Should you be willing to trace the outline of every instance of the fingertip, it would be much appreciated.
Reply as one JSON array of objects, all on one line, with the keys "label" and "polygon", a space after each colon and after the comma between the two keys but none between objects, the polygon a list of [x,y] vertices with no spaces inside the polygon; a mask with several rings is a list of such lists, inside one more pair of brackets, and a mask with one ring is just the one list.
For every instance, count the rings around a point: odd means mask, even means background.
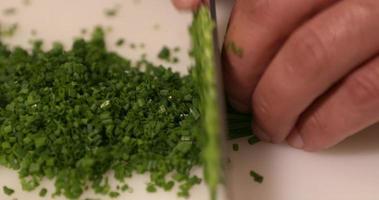
[{"label": "fingertip", "polygon": [[293,131],[287,138],[287,143],[291,146],[297,149],[303,149],[304,147],[304,141],[302,137],[298,131]]},{"label": "fingertip", "polygon": [[264,142],[271,142],[271,138],[259,127],[259,125],[253,123],[252,129],[254,134],[261,140]]},{"label": "fingertip", "polygon": [[173,5],[179,10],[194,10],[198,7],[201,2],[200,0],[172,0]]}]

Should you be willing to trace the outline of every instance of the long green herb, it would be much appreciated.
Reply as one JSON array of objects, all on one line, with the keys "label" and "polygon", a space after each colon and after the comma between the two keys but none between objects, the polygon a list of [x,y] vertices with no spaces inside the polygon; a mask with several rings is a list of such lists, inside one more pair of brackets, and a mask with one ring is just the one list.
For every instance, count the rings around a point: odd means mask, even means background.
[{"label": "long green herb", "polygon": [[192,53],[196,62],[194,69],[193,78],[197,86],[200,98],[198,103],[201,115],[200,127],[203,145],[202,155],[204,163],[204,177],[209,187],[212,199],[216,199],[216,192],[221,179],[221,171],[220,138],[221,124],[220,114],[218,108],[218,99],[216,83],[216,75],[214,63],[213,40],[212,35],[215,25],[210,16],[209,10],[203,5],[195,14],[192,26],[191,26],[190,30],[192,38],[193,48]]}]

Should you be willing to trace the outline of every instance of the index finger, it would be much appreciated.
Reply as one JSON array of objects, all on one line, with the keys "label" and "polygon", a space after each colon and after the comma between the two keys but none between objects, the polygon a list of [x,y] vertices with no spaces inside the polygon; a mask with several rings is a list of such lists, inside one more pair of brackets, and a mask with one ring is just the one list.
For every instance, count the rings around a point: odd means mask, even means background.
[{"label": "index finger", "polygon": [[[201,3],[206,2],[203,0],[172,0],[172,2],[177,9],[182,10],[195,10]],[[207,3],[209,1],[207,0],[206,0]]]},{"label": "index finger", "polygon": [[236,109],[243,112],[249,112],[251,109],[251,99],[253,91],[265,69],[289,35],[300,25],[322,9],[339,0],[314,0],[310,1],[298,0],[237,0],[233,10],[226,39],[224,51],[224,61],[225,65],[224,74],[226,93],[229,99],[229,103]]}]

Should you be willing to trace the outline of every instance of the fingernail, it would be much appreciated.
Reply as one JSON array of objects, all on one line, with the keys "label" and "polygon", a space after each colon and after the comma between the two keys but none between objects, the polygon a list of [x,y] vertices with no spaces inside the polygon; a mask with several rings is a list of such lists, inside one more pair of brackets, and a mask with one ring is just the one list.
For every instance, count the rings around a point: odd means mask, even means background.
[{"label": "fingernail", "polygon": [[304,146],[304,142],[302,138],[298,132],[293,132],[295,133],[291,133],[289,137],[287,139],[287,143],[291,146],[298,149],[302,149]]},{"label": "fingernail", "polygon": [[269,136],[258,126],[257,125],[253,125],[253,128],[252,129],[254,134],[263,141],[266,142],[271,142],[271,140]]}]

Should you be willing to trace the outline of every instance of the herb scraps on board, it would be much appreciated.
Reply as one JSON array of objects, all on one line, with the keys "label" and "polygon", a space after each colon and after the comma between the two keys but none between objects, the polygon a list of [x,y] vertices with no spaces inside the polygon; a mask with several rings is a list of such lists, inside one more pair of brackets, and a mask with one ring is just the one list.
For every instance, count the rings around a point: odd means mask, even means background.
[{"label": "herb scraps on board", "polygon": [[69,51],[65,51],[61,45],[55,45],[50,51],[43,51],[39,42],[30,53],[21,48],[10,49],[4,44],[0,43],[0,89],[1,93],[0,104],[0,164],[9,168],[17,170],[24,190],[30,191],[38,187],[42,179],[46,177],[55,181],[54,195],[63,195],[70,199],[80,198],[88,182],[96,193],[113,196],[115,195],[108,182],[107,172],[113,169],[115,179],[123,183],[135,173],[150,173],[151,180],[147,189],[153,187],[169,190],[175,185],[180,185],[178,195],[186,197],[193,186],[200,183],[200,179],[190,173],[193,167],[201,164],[200,154],[201,150],[198,140],[198,132],[194,131],[194,125],[200,116],[195,103],[197,95],[190,75],[182,76],[168,69],[143,61],[134,66],[131,61],[107,50],[102,29],[96,29],[89,41],[77,38]]},{"label": "herb scraps on board", "polygon": [[48,191],[46,188],[42,188],[39,193],[40,198],[41,197],[45,197],[47,195]]},{"label": "herb scraps on board", "polygon": [[229,51],[235,55],[241,58],[243,57],[243,49],[236,44],[236,43],[232,41],[230,42],[226,42],[226,50]]},{"label": "herb scraps on board", "polygon": [[116,14],[118,14],[121,7],[120,5],[117,5],[113,6],[113,8],[109,8],[104,10],[104,12],[105,16],[110,17],[114,17],[118,15]]},{"label": "herb scraps on board", "polygon": [[[212,81],[200,74],[215,75],[212,68],[213,54],[202,54],[213,49],[209,36],[214,27],[207,8],[203,7],[196,14],[190,30],[193,42],[192,54],[197,62],[187,75],[182,75],[162,66],[155,65],[143,59],[135,64],[128,59],[107,50],[103,28],[98,28],[93,32],[90,40],[76,39],[70,50],[64,50],[63,45],[57,44],[47,51],[42,49],[43,41],[34,42],[34,47],[31,52],[19,47],[12,49],[0,41],[0,165],[17,170],[23,190],[28,191],[36,190],[43,178],[47,178],[55,182],[55,190],[53,196],[63,195],[69,199],[78,199],[89,186],[98,194],[107,195],[113,198],[121,195],[109,185],[107,172],[113,171],[115,179],[123,184],[118,190],[130,192],[134,189],[127,184],[127,180],[135,174],[150,173],[150,180],[146,187],[146,191],[153,192],[160,190],[169,191],[177,184],[179,189],[178,196],[188,198],[190,189],[203,181],[190,172],[196,166],[204,165],[204,177],[211,190],[212,199],[215,199],[216,189],[222,178],[220,153],[217,147],[218,117],[214,102],[216,97]],[[180,51],[177,47],[172,50],[165,46],[158,57],[174,62],[178,61],[171,53]],[[0,25],[0,36],[12,36],[18,27],[16,23],[12,29],[4,32]],[[240,130],[240,124],[230,123],[231,130]],[[43,187],[39,193],[41,197],[46,196],[47,190]],[[246,135],[235,135],[230,138],[244,137]],[[129,48],[135,48],[135,44],[131,43]],[[233,114],[237,120],[240,116]]]},{"label": "herb scraps on board", "polygon": [[121,46],[125,43],[125,40],[123,38],[119,38],[116,42],[116,46],[120,47]]},{"label": "herb scraps on board", "polygon": [[4,38],[8,38],[13,37],[16,33],[18,28],[18,24],[17,23],[13,23],[11,24],[0,24],[0,39],[4,37]]},{"label": "herb scraps on board", "polygon": [[17,9],[13,7],[9,7],[11,8],[7,8],[2,11],[3,15],[8,16],[15,15],[17,13]]},{"label": "herb scraps on board", "polygon": [[235,143],[235,144],[232,145],[233,151],[239,151],[239,145]]},{"label": "herb scraps on board", "polygon": [[165,61],[169,63],[173,63],[174,64],[179,62],[179,58],[174,55],[174,54],[179,52],[179,48],[177,47],[176,47],[172,49],[166,46],[164,46],[159,52],[157,57],[161,60]]},{"label": "herb scraps on board", "polygon": [[253,170],[250,171],[250,175],[254,180],[255,182],[259,183],[263,183],[264,179],[264,177],[258,173]]},{"label": "herb scraps on board", "polygon": [[13,195],[15,191],[13,189],[6,186],[3,186],[3,190],[4,194],[7,194],[5,195],[9,196]]},{"label": "herb scraps on board", "polygon": [[256,135],[252,135],[254,136],[249,137],[248,142],[251,146],[252,145],[256,144],[260,142],[260,140]]}]

